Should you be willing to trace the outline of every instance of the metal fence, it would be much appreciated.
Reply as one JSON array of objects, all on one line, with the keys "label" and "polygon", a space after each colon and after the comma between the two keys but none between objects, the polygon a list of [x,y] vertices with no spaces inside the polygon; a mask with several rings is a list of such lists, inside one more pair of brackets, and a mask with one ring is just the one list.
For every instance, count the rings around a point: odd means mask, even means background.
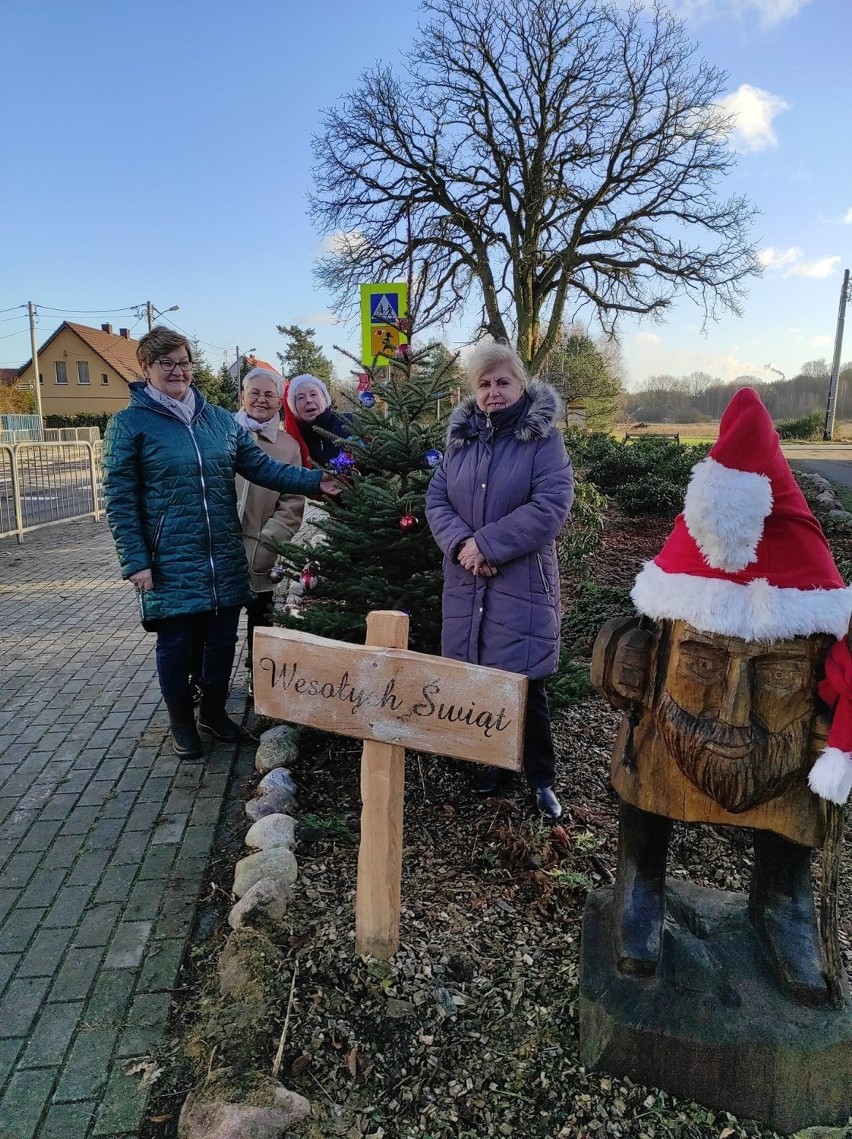
[{"label": "metal fence", "polygon": [[80,440],[76,442],[28,442],[0,443],[0,538],[16,535],[19,544],[23,542],[25,532],[74,519],[92,517],[93,521],[99,521],[104,511],[101,469],[101,442]]}]

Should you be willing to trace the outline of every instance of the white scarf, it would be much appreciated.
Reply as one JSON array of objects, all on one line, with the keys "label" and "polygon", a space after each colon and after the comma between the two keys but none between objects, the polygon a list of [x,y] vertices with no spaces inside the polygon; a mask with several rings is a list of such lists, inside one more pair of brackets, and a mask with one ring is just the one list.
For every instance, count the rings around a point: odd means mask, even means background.
[{"label": "white scarf", "polygon": [[148,382],[146,386],[146,393],[151,396],[154,400],[166,408],[187,424],[191,424],[196,408],[196,398],[192,388],[188,387],[182,399],[177,400],[156,388]]},{"label": "white scarf", "polygon": [[234,413],[235,420],[248,431],[261,435],[271,443],[276,441],[279,430],[279,416],[275,415],[269,420],[263,423],[254,419],[243,408]]}]

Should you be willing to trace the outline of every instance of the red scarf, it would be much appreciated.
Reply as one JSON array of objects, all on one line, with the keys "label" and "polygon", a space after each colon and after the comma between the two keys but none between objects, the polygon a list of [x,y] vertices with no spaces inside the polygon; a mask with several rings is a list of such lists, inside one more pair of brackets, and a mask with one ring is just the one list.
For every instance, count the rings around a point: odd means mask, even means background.
[{"label": "red scarf", "polygon": [[286,432],[294,438],[299,446],[302,458],[302,462],[305,467],[312,467],[313,465],[307,445],[302,436],[298,420],[290,407],[287,399],[289,388],[289,381],[285,386],[282,402],[282,407],[284,414],[284,424]]}]

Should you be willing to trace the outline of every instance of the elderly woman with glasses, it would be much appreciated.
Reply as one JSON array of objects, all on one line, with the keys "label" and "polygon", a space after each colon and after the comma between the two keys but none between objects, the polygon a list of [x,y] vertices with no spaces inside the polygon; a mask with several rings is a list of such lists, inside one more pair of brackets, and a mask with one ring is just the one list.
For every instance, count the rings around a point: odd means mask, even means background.
[{"label": "elderly woman with glasses", "polygon": [[[157,633],[156,660],[160,687],[168,709],[175,753],[185,758],[199,758],[203,752],[199,728],[221,740],[236,741],[241,731],[225,712],[241,608],[252,598],[235,487],[237,475],[277,493],[298,494],[340,493],[332,476],[276,461],[262,450],[229,411],[208,403],[192,382],[192,351],[184,335],[158,325],[140,339],[136,353],[144,380],[130,385],[130,406],[111,417],[105,436],[103,462],[107,517],[117,548],[123,578],[135,585],[143,627]],[[198,646],[202,649],[201,702],[196,726],[189,675]]]},{"label": "elderly woman with glasses", "polygon": [[[268,574],[275,564],[275,554],[270,548],[270,542],[290,542],[301,526],[305,505],[304,496],[287,493],[279,493],[238,476],[236,481],[237,505],[254,596],[246,606],[248,625],[246,667],[251,668],[255,627],[266,627],[272,624],[274,593]],[[242,381],[242,406],[233,416],[269,456],[296,467],[303,465],[299,443],[284,429],[280,413],[284,390],[284,378],[274,371],[258,367],[249,371]]]}]

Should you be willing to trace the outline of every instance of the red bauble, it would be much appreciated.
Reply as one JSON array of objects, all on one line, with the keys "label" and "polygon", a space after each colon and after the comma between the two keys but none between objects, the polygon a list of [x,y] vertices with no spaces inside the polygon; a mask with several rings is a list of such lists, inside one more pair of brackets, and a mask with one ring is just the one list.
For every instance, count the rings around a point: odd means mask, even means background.
[{"label": "red bauble", "polygon": [[411,355],[411,349],[410,345],[406,343],[401,343],[396,350],[396,356],[398,360],[406,361],[410,359]]},{"label": "red bauble", "polygon": [[407,513],[400,518],[399,525],[402,530],[407,531],[414,529],[419,525],[419,519],[413,513]]}]

